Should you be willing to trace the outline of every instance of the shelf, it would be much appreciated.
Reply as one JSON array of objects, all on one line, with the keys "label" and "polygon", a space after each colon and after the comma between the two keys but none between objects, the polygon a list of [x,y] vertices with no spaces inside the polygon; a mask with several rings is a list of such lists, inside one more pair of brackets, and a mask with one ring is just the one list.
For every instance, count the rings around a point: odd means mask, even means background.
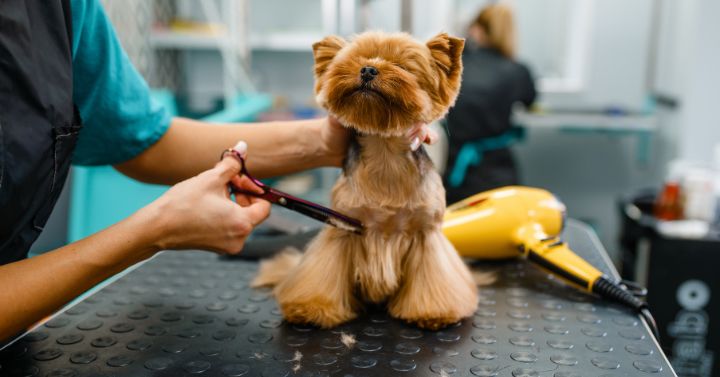
[{"label": "shelf", "polygon": [[531,129],[552,129],[568,134],[577,134],[582,135],[591,134],[613,136],[631,136],[636,138],[636,161],[642,165],[646,165],[650,160],[650,153],[651,137],[657,127],[657,115],[646,115],[635,114],[615,115],[599,113],[566,112],[546,113],[530,113],[521,111],[513,113],[513,123]]},{"label": "shelf", "polygon": [[152,31],[150,37],[150,43],[153,48],[176,49],[197,49],[204,50],[219,49],[232,42],[226,34],[217,34],[194,32],[186,32],[174,31],[163,29]]},{"label": "shelf", "polygon": [[[189,49],[208,50],[219,49],[232,42],[226,34],[210,34],[195,32],[183,32],[167,30],[153,30],[150,36],[150,42],[153,48],[166,49]],[[323,35],[319,33],[303,33],[279,32],[260,35],[254,35],[250,37],[250,46],[252,50],[259,51],[281,51],[312,52],[312,44],[322,39]]]},{"label": "shelf", "polygon": [[653,115],[616,115],[585,113],[538,113],[516,112],[513,115],[513,122],[525,126],[535,128],[549,128],[578,129],[600,131],[619,131],[642,132],[649,132],[655,130],[657,122],[657,117]]},{"label": "shelf", "polygon": [[312,51],[312,44],[321,40],[324,36],[323,34],[311,32],[271,32],[273,33],[256,34],[250,36],[250,43],[251,49],[259,51],[287,51],[308,52]]}]

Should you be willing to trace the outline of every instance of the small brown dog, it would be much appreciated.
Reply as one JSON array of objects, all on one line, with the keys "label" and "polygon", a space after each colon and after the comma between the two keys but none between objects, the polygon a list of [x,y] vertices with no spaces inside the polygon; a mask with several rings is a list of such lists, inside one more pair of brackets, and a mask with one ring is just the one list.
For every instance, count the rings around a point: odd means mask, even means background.
[{"label": "small brown dog", "polygon": [[284,253],[262,264],[253,286],[275,286],[274,293],[285,317],[290,322],[315,324],[325,329],[355,318],[362,302],[387,303],[391,315],[424,328],[436,329],[444,327],[472,314],[477,305],[477,290],[469,270],[440,230],[446,204],[444,189],[440,178],[423,148],[411,152],[405,135],[416,123],[429,123],[444,116],[455,100],[460,86],[464,40],[441,33],[423,44],[404,34],[369,32],[357,36],[349,42],[333,35],[313,45],[317,100],[343,124],[354,131],[341,176],[332,190],[332,204],[336,210],[362,221],[365,229],[362,235],[327,226],[311,243],[304,254]]}]

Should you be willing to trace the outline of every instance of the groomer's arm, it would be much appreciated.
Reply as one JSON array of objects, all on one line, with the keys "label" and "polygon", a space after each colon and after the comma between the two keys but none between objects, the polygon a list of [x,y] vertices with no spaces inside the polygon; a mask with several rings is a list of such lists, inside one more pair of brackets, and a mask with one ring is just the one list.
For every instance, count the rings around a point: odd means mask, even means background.
[{"label": "groomer's arm", "polygon": [[105,279],[140,261],[150,257],[159,250],[193,248],[213,250],[222,253],[236,253],[241,250],[246,237],[255,226],[267,217],[270,203],[251,197],[236,195],[237,203],[230,200],[227,189],[229,180],[246,189],[253,189],[248,181],[238,177],[239,163],[233,158],[227,157],[213,168],[175,186],[157,200],[120,223],[87,238],[39,256],[0,266],[0,323],[0,342],[22,331],[58,309],[71,300]]},{"label": "groomer's arm", "polygon": [[[261,178],[287,174],[318,167],[340,167],[345,156],[350,132],[341,125],[333,117],[317,119],[300,121],[287,121],[234,125],[212,125],[184,118],[174,118],[166,134],[156,143],[140,155],[129,161],[114,167],[126,175],[147,183],[173,184],[206,169],[217,161],[219,152],[232,140],[245,140],[253,154],[247,161],[248,169],[252,175]],[[432,144],[438,140],[439,136],[424,124],[417,124],[407,135],[411,148],[416,149],[422,143]]]},{"label": "groomer's arm", "polygon": [[150,233],[144,230],[153,224],[146,215],[136,215],[101,232],[82,240],[39,256],[0,266],[0,284],[4,287],[0,292],[0,342],[20,332],[106,278],[137,262],[149,257],[159,249],[150,239]]},{"label": "groomer's arm", "polygon": [[285,121],[265,123],[234,125],[212,125],[184,118],[174,118],[166,134],[156,143],[134,159],[115,166],[119,171],[131,177],[145,182],[171,184],[187,178],[210,167],[218,160],[220,151],[235,140],[245,140],[252,154],[248,161],[248,169],[253,175],[261,178],[291,173],[322,166],[340,166],[346,150],[348,135],[347,131],[331,118],[326,118],[302,121]]}]

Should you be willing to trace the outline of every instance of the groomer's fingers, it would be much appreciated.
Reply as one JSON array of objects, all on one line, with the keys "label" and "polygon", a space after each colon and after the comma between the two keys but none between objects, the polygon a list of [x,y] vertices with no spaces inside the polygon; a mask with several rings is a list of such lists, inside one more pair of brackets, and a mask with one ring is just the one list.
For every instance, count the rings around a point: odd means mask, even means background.
[{"label": "groomer's fingers", "polygon": [[[214,169],[217,169],[220,175],[220,178],[226,182],[230,180],[232,177],[236,176],[240,173],[241,165],[240,161],[235,157],[230,154],[226,154],[222,160],[217,164]],[[232,148],[236,151],[244,158],[247,156],[247,145],[244,141],[240,141]]]},{"label": "groomer's fingers", "polygon": [[337,120],[338,119],[331,115],[329,116],[328,117],[328,123],[330,127],[337,129],[344,129],[343,125]]},{"label": "groomer's fingers", "polygon": [[262,200],[257,200],[248,206],[242,208],[245,210],[252,225],[254,227],[263,221],[269,216],[270,212],[271,205],[268,201]]},{"label": "groomer's fingers", "polygon": [[414,151],[418,149],[422,143],[429,144],[434,144],[439,139],[439,135],[427,125],[422,123],[418,123],[411,128],[406,135],[410,143],[410,149]]},{"label": "groomer's fingers", "polygon": [[232,182],[235,186],[237,188],[247,191],[253,192],[259,194],[263,194],[264,192],[262,189],[246,176],[242,176],[238,175],[240,176],[235,176],[231,178]]},{"label": "groomer's fingers", "polygon": [[420,135],[421,137],[423,124],[421,123],[417,123],[405,134],[408,139],[410,148],[413,152],[420,146],[421,142]]},{"label": "groomer's fingers", "polygon": [[216,174],[216,177],[220,179],[223,183],[227,183],[233,177],[239,174],[241,169],[241,165],[239,161],[235,158],[229,155],[225,155],[221,161],[217,163],[211,171]]},{"label": "groomer's fingers", "polygon": [[237,191],[234,195],[235,201],[237,204],[243,207],[249,206],[252,203],[249,195],[241,194],[243,193],[237,193]]},{"label": "groomer's fingers", "polygon": [[424,143],[431,145],[436,143],[439,139],[439,134],[433,129],[429,127],[427,127],[427,132],[426,136],[424,140]]},{"label": "groomer's fingers", "polygon": [[[259,194],[263,193],[262,189],[253,183],[250,179],[245,176],[235,176],[231,178],[231,184],[236,188],[252,192]],[[254,202],[255,197],[248,195],[240,193],[236,193],[235,198],[236,202],[243,207],[248,206]]]}]

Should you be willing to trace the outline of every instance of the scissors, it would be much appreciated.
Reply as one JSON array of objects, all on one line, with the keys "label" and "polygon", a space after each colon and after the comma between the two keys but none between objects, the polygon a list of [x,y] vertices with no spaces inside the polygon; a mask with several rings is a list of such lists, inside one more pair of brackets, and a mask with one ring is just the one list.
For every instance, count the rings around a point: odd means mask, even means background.
[{"label": "scissors", "polygon": [[241,169],[240,173],[245,176],[254,184],[263,191],[259,193],[239,188],[230,183],[230,189],[231,193],[240,193],[260,198],[269,201],[270,203],[279,205],[317,220],[336,227],[345,230],[358,234],[362,234],[363,228],[363,224],[358,220],[313,202],[302,199],[273,188],[265,184],[251,175],[246,168],[245,160],[237,150],[231,148],[224,151],[221,157],[222,158],[229,154],[238,160],[241,165]]}]

